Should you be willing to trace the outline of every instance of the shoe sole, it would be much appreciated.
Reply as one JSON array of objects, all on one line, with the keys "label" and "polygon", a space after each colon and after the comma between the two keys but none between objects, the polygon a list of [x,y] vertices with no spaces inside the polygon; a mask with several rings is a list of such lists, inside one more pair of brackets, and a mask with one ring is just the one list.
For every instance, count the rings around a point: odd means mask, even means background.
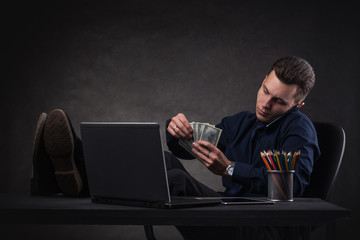
[{"label": "shoe sole", "polygon": [[59,187],[65,195],[74,196],[78,195],[82,189],[82,181],[77,168],[75,164],[74,157],[74,140],[72,132],[70,123],[64,111],[60,109],[55,109],[50,113],[46,122],[44,133],[44,139],[46,151],[47,151],[54,166],[56,179]]}]

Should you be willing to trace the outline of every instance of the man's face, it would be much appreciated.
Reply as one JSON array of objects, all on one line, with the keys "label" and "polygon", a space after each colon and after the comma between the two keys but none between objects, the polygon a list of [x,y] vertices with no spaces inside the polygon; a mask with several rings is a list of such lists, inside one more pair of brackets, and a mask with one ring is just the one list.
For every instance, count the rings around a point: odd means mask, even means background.
[{"label": "man's face", "polygon": [[295,106],[297,105],[300,107],[304,104],[296,101],[294,97],[298,88],[297,85],[288,85],[281,82],[277,77],[273,70],[264,80],[258,92],[257,96],[256,111],[256,115],[259,120],[263,122],[268,123],[272,121]]}]

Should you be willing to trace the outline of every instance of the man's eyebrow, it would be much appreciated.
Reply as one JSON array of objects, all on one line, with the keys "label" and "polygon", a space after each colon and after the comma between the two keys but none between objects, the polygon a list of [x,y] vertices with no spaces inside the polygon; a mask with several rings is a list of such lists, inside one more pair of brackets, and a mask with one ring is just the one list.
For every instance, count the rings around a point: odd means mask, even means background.
[{"label": "man's eyebrow", "polygon": [[263,84],[263,88],[268,92],[269,92],[267,87],[266,86],[264,82]]}]

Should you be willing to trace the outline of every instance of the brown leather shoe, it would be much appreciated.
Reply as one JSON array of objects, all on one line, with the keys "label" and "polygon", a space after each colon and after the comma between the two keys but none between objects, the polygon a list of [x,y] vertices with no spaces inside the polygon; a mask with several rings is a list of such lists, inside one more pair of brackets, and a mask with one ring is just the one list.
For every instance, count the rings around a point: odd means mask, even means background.
[{"label": "brown leather shoe", "polygon": [[[76,136],[72,127],[70,120],[64,111],[60,109],[54,109],[49,115],[45,125],[44,134],[44,138],[45,148],[53,164],[55,171],[55,176],[59,187],[64,194],[70,196],[79,196],[83,194],[84,190],[83,180],[79,170],[79,164],[77,164],[79,150],[75,148],[78,147],[81,142]],[[81,171],[85,173],[85,168]],[[81,167],[84,168],[84,165]]]}]

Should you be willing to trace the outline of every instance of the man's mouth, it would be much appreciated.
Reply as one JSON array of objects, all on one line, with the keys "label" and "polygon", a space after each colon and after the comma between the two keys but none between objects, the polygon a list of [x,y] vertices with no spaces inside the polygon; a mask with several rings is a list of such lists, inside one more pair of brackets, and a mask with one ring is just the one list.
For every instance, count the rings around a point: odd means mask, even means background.
[{"label": "man's mouth", "polygon": [[258,109],[258,113],[263,116],[267,116],[270,114],[263,111],[259,108]]}]

